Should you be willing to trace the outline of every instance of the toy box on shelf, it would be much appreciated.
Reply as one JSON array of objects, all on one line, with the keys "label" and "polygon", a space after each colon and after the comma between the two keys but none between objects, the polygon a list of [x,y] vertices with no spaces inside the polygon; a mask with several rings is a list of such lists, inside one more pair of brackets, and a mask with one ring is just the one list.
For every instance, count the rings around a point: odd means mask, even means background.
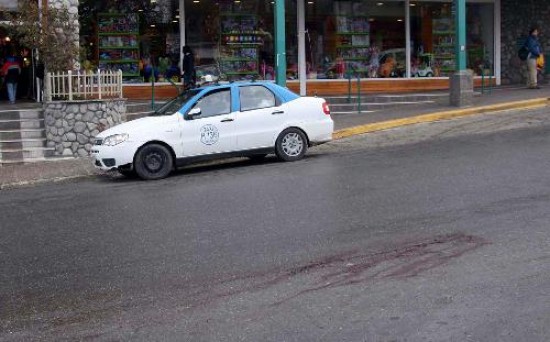
[{"label": "toy box on shelf", "polygon": [[264,32],[258,28],[258,18],[253,9],[233,8],[235,6],[245,6],[243,5],[237,5],[233,2],[220,2],[220,36],[219,40],[220,48],[220,65],[221,73],[229,80],[233,80],[259,77],[260,66],[259,63],[259,50],[264,42]]},{"label": "toy box on shelf", "polygon": [[455,37],[454,26],[452,18],[443,18],[433,19],[433,27],[432,31],[433,37],[433,53],[435,69],[435,76],[448,76],[454,72],[455,68],[455,50],[454,41]]},{"label": "toy box on shelf", "polygon": [[340,1],[334,3],[334,12],[336,15],[336,56],[344,61],[346,68],[355,75],[365,77],[368,73],[370,57],[370,30],[369,19],[367,15],[367,9],[363,3],[359,1]]},{"label": "toy box on shelf", "polygon": [[124,78],[135,78],[140,76],[139,69],[140,50],[139,49],[139,18],[137,14],[98,13],[98,54],[99,68],[102,70],[122,70]]}]

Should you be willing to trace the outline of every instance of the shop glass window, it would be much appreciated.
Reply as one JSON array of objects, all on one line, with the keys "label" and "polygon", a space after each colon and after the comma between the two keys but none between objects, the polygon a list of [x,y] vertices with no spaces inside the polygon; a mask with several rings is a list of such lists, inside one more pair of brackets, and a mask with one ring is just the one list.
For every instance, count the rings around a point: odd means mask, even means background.
[{"label": "shop glass window", "polygon": [[247,86],[245,87],[240,87],[240,93],[241,111],[244,111],[258,109],[273,107],[276,105],[276,101],[275,96],[271,91],[266,88],[262,86]]},{"label": "shop glass window", "polygon": [[[450,1],[444,2],[426,2],[411,2],[411,77],[448,77],[456,70],[455,39],[456,30],[454,20],[453,5]],[[467,68],[473,70],[475,75],[488,74],[493,74],[494,48],[494,5],[486,3],[468,3],[466,16],[467,24]]]},{"label": "shop glass window", "polygon": [[338,1],[320,0],[306,6],[306,24],[307,34],[306,38],[307,74],[309,79],[343,79],[347,77],[375,78],[384,77],[405,77],[405,1],[386,1],[354,0]]},{"label": "shop glass window", "polygon": [[252,1],[204,0],[199,2],[186,2],[186,37],[188,44],[195,52],[195,61],[198,78],[208,73],[223,80],[274,79],[273,22],[273,4],[268,1]]}]

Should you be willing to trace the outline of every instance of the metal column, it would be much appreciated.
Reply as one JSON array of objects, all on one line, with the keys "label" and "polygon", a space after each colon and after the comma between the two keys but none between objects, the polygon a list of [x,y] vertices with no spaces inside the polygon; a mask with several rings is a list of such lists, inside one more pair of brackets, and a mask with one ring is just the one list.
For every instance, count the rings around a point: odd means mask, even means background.
[{"label": "metal column", "polygon": [[406,77],[409,78],[411,77],[411,57],[412,53],[411,48],[411,30],[410,25],[411,27],[410,12],[410,0],[406,0],[405,3],[405,25],[406,47]]},{"label": "metal column", "polygon": [[285,29],[285,0],[275,0],[274,23],[275,21],[275,63],[276,83],[281,86],[286,86],[286,52]]},{"label": "metal column", "polygon": [[298,67],[299,73],[300,95],[304,97],[307,93],[307,85],[306,81],[307,77],[307,72],[306,51],[305,36],[306,32],[305,27],[305,0],[297,0],[297,11],[298,21],[297,25],[298,39]]},{"label": "metal column", "polygon": [[180,64],[180,69],[183,70],[183,54],[182,49],[183,47],[186,43],[186,38],[185,17],[185,1],[183,0],[179,0],[179,18],[180,40],[180,47],[179,51],[180,59],[179,58]]},{"label": "metal column", "polygon": [[466,0],[454,0],[455,16],[455,31],[456,39],[455,43],[456,65],[456,71],[466,70],[466,4]]}]

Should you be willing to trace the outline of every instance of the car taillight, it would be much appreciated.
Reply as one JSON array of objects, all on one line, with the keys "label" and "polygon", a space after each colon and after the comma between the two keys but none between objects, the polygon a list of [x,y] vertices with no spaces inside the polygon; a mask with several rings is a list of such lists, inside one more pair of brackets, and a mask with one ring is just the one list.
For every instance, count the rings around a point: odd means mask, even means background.
[{"label": "car taillight", "polygon": [[329,106],[327,102],[324,102],[322,105],[323,112],[327,115],[330,115],[330,110]]}]

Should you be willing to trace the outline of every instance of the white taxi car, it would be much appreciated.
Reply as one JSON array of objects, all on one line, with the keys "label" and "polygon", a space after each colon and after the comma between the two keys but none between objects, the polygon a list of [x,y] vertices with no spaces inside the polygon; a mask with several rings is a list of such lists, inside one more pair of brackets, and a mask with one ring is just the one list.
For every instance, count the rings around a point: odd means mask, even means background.
[{"label": "white taxi car", "polygon": [[328,105],[324,99],[315,97],[301,97],[285,88],[269,82],[248,82],[209,86],[188,90],[166,104],[150,116],[121,124],[101,132],[96,138],[91,153],[96,167],[102,170],[116,170],[125,175],[136,174],[143,179],[159,179],[168,176],[176,167],[207,159],[243,156],[254,158],[261,158],[273,152],[283,161],[294,161],[302,158],[310,146],[331,141],[334,126]]}]

